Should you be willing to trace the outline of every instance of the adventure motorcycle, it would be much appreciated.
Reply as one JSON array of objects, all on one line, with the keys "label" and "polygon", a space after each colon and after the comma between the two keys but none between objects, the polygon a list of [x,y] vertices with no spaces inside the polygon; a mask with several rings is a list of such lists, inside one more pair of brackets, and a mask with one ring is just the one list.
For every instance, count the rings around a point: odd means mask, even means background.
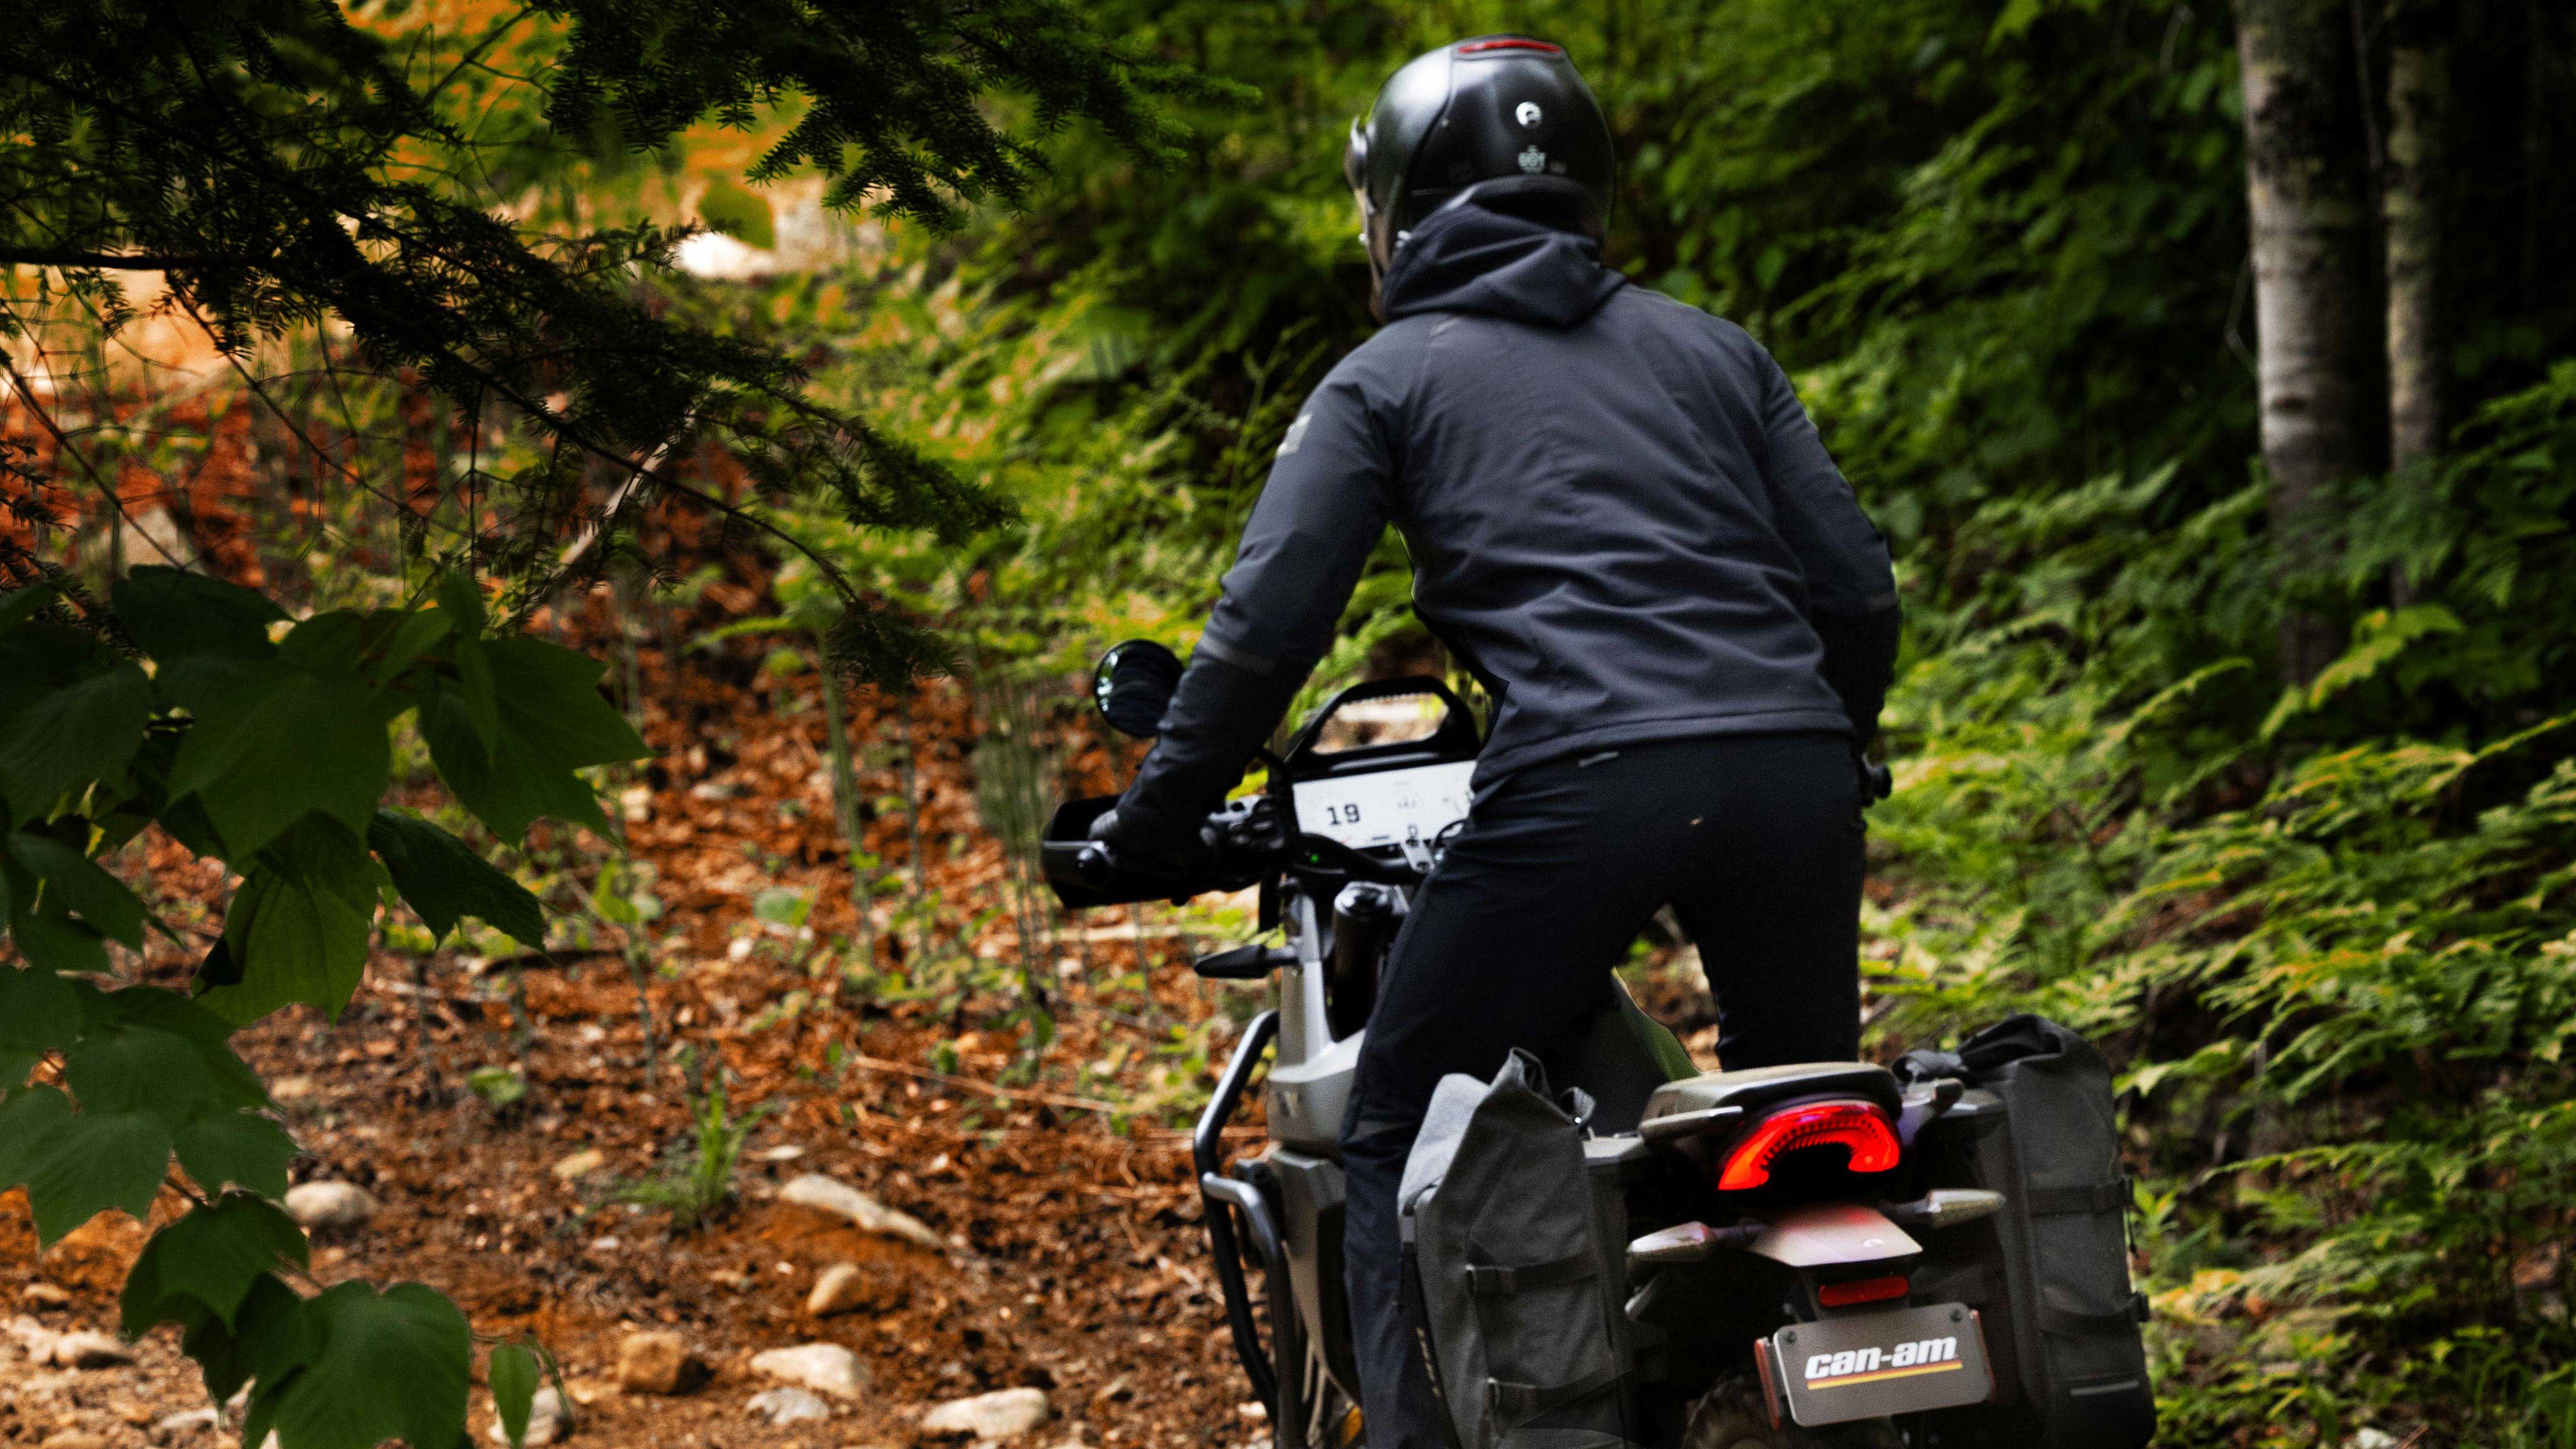
[{"label": "adventure motorcycle", "polygon": [[[1630,1393],[1644,1442],[1675,1449],[1970,1443],[1982,1436],[1940,1429],[1996,1393],[1984,1322],[1975,1307],[1917,1292],[1913,1276],[1931,1241],[1997,1214],[2002,1192],[1926,1186],[1913,1149],[1926,1128],[1995,1113],[1996,1097],[1950,1076],[1908,1082],[1874,1063],[1833,1062],[1700,1074],[1677,1039],[1615,987],[1599,1017],[1542,1056],[1546,1081],[1585,1102],[1584,1169],[1625,1208],[1625,1331],[1643,1346]],[[1208,819],[1205,874],[1186,881],[1134,871],[1087,832],[1115,797],[1069,801],[1054,815],[1042,847],[1044,874],[1070,910],[1258,886],[1261,930],[1283,929],[1287,945],[1246,944],[1197,961],[1202,977],[1276,981],[1276,1005],[1247,1026],[1196,1129],[1193,1152],[1233,1345],[1283,1449],[1344,1449],[1363,1441],[1343,1286],[1341,1173],[1337,1137],[1382,968],[1413,894],[1467,818],[1478,731],[1470,712],[1438,680],[1409,678],[1365,683],[1335,695],[1269,763],[1266,791],[1228,804]],[[1135,640],[1104,657],[1094,684],[1105,715],[1129,729],[1158,717],[1180,667],[1162,646]],[[1419,738],[1327,748],[1336,721],[1413,700],[1431,727]],[[1222,1136],[1266,1056],[1266,1151],[1228,1162]],[[1266,1312],[1257,1317],[1245,1266],[1262,1270]]]}]

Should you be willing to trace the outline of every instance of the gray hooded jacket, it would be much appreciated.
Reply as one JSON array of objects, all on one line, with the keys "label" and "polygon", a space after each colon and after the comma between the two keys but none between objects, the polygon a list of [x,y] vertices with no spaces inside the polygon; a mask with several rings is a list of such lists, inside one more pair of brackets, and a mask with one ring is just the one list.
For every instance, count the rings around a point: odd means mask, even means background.
[{"label": "gray hooded jacket", "polygon": [[1176,845],[1221,798],[1328,645],[1365,562],[1388,523],[1399,529],[1413,559],[1416,612],[1493,694],[1498,711],[1475,777],[1480,795],[1515,771],[1563,756],[1642,742],[1757,731],[1873,732],[1895,652],[1897,603],[1889,556],[1773,358],[1738,326],[1635,285],[1602,265],[1591,240],[1466,202],[1438,212],[1411,236],[1383,282],[1384,329],[1334,367],[1289,428],[1201,641],[1111,838]]}]

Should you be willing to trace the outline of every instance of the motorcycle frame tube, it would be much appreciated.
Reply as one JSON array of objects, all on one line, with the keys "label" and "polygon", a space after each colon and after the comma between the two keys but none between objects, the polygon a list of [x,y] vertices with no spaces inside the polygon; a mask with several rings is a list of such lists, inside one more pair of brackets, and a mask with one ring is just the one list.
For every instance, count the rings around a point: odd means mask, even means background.
[{"label": "motorcycle frame tube", "polygon": [[1191,1148],[1205,1207],[1205,1224],[1236,1354],[1260,1401],[1276,1423],[1281,1422],[1280,1388],[1263,1346],[1253,1314],[1233,1219],[1234,1211],[1245,1212],[1248,1227],[1263,1250],[1265,1271],[1278,1272],[1278,1235],[1256,1188],[1221,1175],[1222,1132],[1239,1105],[1250,1077],[1278,1028],[1278,1012],[1263,1012],[1248,1025],[1194,1131]]}]

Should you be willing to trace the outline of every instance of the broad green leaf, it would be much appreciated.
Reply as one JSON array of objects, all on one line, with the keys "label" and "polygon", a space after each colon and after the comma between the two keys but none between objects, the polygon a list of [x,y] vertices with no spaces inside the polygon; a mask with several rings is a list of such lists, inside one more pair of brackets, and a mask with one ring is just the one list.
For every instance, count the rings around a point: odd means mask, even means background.
[{"label": "broad green leaf", "polygon": [[225,942],[240,979],[199,996],[200,1004],[238,1026],[295,1002],[311,1003],[336,1020],[364,974],[376,905],[377,867],[356,840],[327,817],[311,816],[258,860],[234,898],[226,925]]},{"label": "broad green leaf", "polygon": [[48,1245],[107,1209],[121,1207],[139,1219],[146,1217],[166,1173],[172,1146],[169,1130],[156,1116],[138,1112],[73,1111],[69,1097],[49,1086],[22,1090],[0,1104],[0,1189],[24,1184],[28,1193],[41,1245]]},{"label": "broad green leaf", "polygon": [[370,616],[353,610],[333,610],[312,615],[296,623],[278,643],[278,659],[286,664],[323,673],[358,673],[371,641]]},{"label": "broad green leaf", "polygon": [[319,812],[360,833],[386,787],[391,762],[386,731],[364,678],[348,670],[315,671],[279,664],[234,669],[202,679],[189,702],[197,717],[173,767],[171,794],[195,794],[233,857],[248,857],[309,812]]},{"label": "broad green leaf", "polygon": [[[83,1018],[80,998],[72,984],[54,973],[40,968],[24,969],[0,968],[0,1045],[28,1048],[38,1051],[59,1049],[71,1045],[79,1036]],[[14,1082],[0,1082],[0,1091],[5,1091]]]},{"label": "broad green leaf", "polygon": [[437,690],[423,705],[420,723],[439,771],[459,800],[502,839],[517,843],[536,817],[550,816],[607,828],[594,791],[574,770],[645,756],[649,752],[627,721],[596,692],[601,665],[578,653],[531,638],[502,638],[482,642],[481,652],[492,668],[498,723],[492,747],[485,749],[469,700],[454,687]]},{"label": "broad green leaf", "polygon": [[428,820],[411,814],[379,809],[370,823],[367,840],[387,869],[404,901],[418,914],[436,939],[443,940],[463,916],[476,916],[535,950],[544,948],[545,916],[539,899],[503,871],[484,860],[468,844]]},{"label": "broad green leaf", "polygon": [[83,1038],[66,1053],[66,1079],[85,1107],[159,1112],[172,1125],[206,1113],[258,1109],[270,1104],[260,1080],[227,1044],[229,1025],[206,1008],[163,988],[133,987],[111,992],[89,992]]},{"label": "broad green leaf", "polygon": [[510,1446],[523,1446],[536,1390],[541,1382],[541,1368],[536,1354],[521,1344],[496,1345],[488,1357],[487,1376],[496,1412]]},{"label": "broad green leaf", "polygon": [[[243,1385],[257,1378],[266,1389],[291,1376],[319,1348],[319,1335],[305,1300],[273,1274],[264,1274],[252,1280],[229,1324],[210,1313],[199,1315],[182,1337],[182,1350],[199,1364],[210,1395],[219,1402],[230,1400]],[[265,1425],[269,1413],[261,1398],[254,1398],[249,1413]],[[265,1443],[265,1426],[260,1439],[249,1442]]]},{"label": "broad green leaf", "polygon": [[141,669],[130,663],[121,663],[63,689],[40,695],[13,719],[0,741],[0,788],[14,817],[32,820],[74,783],[117,775],[134,756],[149,718],[152,685]]},{"label": "broad green leaf", "polygon": [[288,1166],[298,1151],[295,1142],[282,1126],[266,1116],[240,1111],[211,1113],[180,1124],[172,1135],[179,1164],[200,1188],[211,1193],[231,1184],[271,1197],[282,1197],[288,1189]]},{"label": "broad green leaf", "polygon": [[380,688],[389,684],[422,655],[448,636],[452,620],[440,610],[420,610],[403,615],[387,637],[370,671],[371,680]]},{"label": "broad green leaf", "polygon": [[195,1209],[155,1234],[132,1266],[121,1294],[121,1332],[132,1338],[161,1322],[193,1323],[196,1309],[215,1315],[228,1329],[255,1282],[283,1262],[305,1265],[310,1250],[305,1235],[277,1205],[255,1194],[235,1192]]},{"label": "broad green leaf", "polygon": [[66,974],[105,974],[111,969],[103,938],[79,922],[50,915],[40,916],[21,909],[11,922],[11,940],[25,958],[39,968]]},{"label": "broad green leaf", "polygon": [[396,1284],[380,1294],[364,1283],[339,1283],[303,1305],[316,1339],[299,1368],[272,1389],[267,1374],[254,1404],[267,1410],[244,1425],[245,1440],[273,1425],[284,1449],[372,1449],[386,1439],[400,1439],[421,1449],[452,1449],[464,1433],[472,1339],[467,1319],[446,1298],[421,1284]]},{"label": "broad green leaf", "polygon": [[40,581],[34,584],[0,593],[0,631],[4,631],[30,618],[59,594],[56,588],[50,581]]},{"label": "broad green leaf", "polygon": [[143,650],[166,666],[184,656],[209,654],[248,659],[264,658],[272,652],[266,626],[287,616],[276,604],[254,591],[213,578],[159,565],[133,568],[114,588],[113,604],[123,624]]},{"label": "broad green leaf", "polygon": [[133,948],[140,948],[146,908],[131,890],[86,855],[52,838],[17,830],[7,837],[7,851],[17,863],[44,882],[46,895],[73,912],[102,935]]},{"label": "broad green leaf", "polygon": [[486,615],[482,590],[469,573],[459,570],[451,570],[439,575],[433,586],[433,592],[441,610],[447,614],[460,634],[477,637],[485,631]]}]

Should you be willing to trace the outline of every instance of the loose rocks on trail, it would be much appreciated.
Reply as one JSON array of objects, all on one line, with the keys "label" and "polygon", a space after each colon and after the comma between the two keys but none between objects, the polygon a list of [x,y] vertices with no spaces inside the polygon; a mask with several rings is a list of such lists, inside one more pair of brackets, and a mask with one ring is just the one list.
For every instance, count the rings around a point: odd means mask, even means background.
[{"label": "loose rocks on trail", "polygon": [[809,1390],[790,1386],[770,1388],[751,1397],[746,1404],[747,1411],[766,1417],[772,1425],[782,1427],[801,1422],[825,1420],[831,1416],[831,1407],[826,1401]]},{"label": "loose rocks on trail", "polygon": [[382,1206],[378,1199],[363,1188],[343,1181],[316,1181],[290,1187],[283,1203],[293,1221],[310,1232],[348,1232],[364,1226]]},{"label": "loose rocks on trail", "polygon": [[750,1362],[753,1372],[845,1400],[856,1400],[864,1393],[871,1379],[869,1371],[850,1350],[837,1344],[816,1343],[770,1350],[755,1354]]},{"label": "loose rocks on trail", "polygon": [[619,1346],[616,1364],[616,1379],[621,1390],[630,1394],[669,1396],[689,1393],[708,1377],[708,1369],[678,1333],[658,1331],[630,1334]]},{"label": "loose rocks on trail", "polygon": [[1024,1387],[1003,1390],[945,1403],[925,1412],[920,1421],[924,1431],[936,1434],[970,1434],[979,1440],[998,1440],[1020,1436],[1046,1422],[1049,1412],[1048,1400],[1041,1390]]},{"label": "loose rocks on trail", "polygon": [[837,1180],[821,1174],[809,1173],[791,1180],[780,1192],[780,1201],[824,1211],[845,1218],[863,1231],[897,1237],[936,1252],[943,1247],[936,1233],[919,1220]]}]

